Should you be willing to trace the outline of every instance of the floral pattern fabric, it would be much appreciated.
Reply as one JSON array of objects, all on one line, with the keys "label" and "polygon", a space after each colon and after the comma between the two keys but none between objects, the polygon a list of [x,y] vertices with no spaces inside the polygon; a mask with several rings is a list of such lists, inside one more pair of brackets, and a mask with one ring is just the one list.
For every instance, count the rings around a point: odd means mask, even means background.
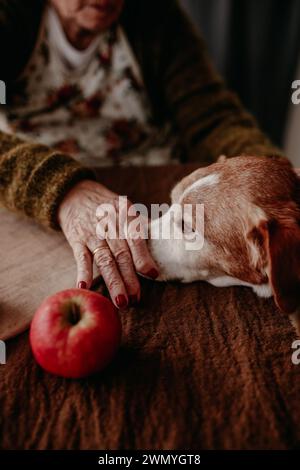
[{"label": "floral pattern fabric", "polygon": [[175,149],[176,141],[172,131],[172,126],[168,123],[161,129],[156,128],[153,124],[149,102],[137,64],[123,31],[119,26],[101,34],[97,40],[98,44],[90,60],[82,67],[74,68],[63,58],[51,40],[50,27],[50,13],[48,9],[41,27],[40,36],[31,58],[22,75],[16,83],[10,101],[0,119],[0,126],[2,130],[15,133],[24,139],[37,141],[70,154],[86,165],[95,166],[122,165],[153,165],[176,161]]}]

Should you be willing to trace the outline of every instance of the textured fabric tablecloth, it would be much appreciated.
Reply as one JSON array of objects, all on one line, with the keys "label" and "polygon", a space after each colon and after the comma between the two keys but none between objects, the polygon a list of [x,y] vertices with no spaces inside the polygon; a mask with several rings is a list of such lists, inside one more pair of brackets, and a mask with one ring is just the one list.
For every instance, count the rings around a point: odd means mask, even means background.
[{"label": "textured fabric tablecloth", "polygon": [[[223,449],[300,448],[300,367],[291,363],[292,342],[298,338],[289,320],[276,309],[272,300],[258,299],[249,288],[217,288],[201,282],[188,285],[173,283],[156,283],[142,279],[142,305],[122,313],[123,343],[116,359],[103,373],[85,380],[75,381],[61,379],[45,373],[35,364],[29,348],[27,332],[7,342],[7,364],[0,367],[0,447],[4,449],[160,449]],[[99,179],[121,194],[127,194],[136,202],[167,202],[170,189],[177,180],[191,170],[187,165],[164,168],[101,170]]]}]

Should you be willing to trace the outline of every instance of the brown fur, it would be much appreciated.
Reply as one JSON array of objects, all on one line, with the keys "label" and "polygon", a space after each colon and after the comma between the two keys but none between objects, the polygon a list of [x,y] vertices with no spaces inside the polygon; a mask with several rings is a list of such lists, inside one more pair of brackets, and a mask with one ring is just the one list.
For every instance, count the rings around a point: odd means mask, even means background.
[{"label": "brown fur", "polygon": [[243,156],[230,159],[222,159],[215,164],[197,170],[182,180],[174,189],[172,195],[176,202],[184,190],[197,180],[213,173],[219,174],[219,182],[211,186],[204,186],[187,193],[181,203],[201,203],[205,204],[205,240],[214,247],[214,259],[207,259],[207,268],[218,273],[218,269],[223,273],[249,283],[262,284],[269,280],[272,287],[275,300],[280,309],[288,313],[295,309],[300,302],[300,259],[300,181],[289,162],[285,159]]}]

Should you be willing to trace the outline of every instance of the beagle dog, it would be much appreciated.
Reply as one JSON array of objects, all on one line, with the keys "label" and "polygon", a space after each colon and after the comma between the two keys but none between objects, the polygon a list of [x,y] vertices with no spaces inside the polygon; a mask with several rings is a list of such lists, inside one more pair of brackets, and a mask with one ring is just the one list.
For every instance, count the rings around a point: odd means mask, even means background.
[{"label": "beagle dog", "polygon": [[[217,162],[207,167],[198,169],[180,181],[173,189],[171,195],[172,204],[167,213],[150,223],[149,248],[160,269],[160,277],[156,280],[177,280],[184,282],[203,280],[220,287],[240,285],[251,287],[258,296],[273,297],[280,310],[288,314],[295,312],[300,303],[300,179],[287,159],[276,157],[241,156],[227,159],[223,155]],[[198,204],[204,207],[203,242],[198,250],[188,250],[186,240],[191,238],[191,234],[197,235],[198,228],[195,213],[185,221],[185,210],[174,212],[174,218],[168,217],[174,205],[184,207],[186,204],[195,208]],[[180,231],[182,236],[166,239],[158,235],[171,221],[175,233]]]}]

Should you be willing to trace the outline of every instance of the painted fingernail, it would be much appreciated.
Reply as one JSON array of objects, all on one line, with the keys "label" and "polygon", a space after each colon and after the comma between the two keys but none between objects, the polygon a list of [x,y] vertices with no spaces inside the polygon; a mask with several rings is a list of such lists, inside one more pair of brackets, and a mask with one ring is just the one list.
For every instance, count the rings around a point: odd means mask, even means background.
[{"label": "painted fingernail", "polygon": [[78,284],[78,288],[81,289],[86,289],[87,285],[86,282],[82,281],[81,280]]},{"label": "painted fingernail", "polygon": [[159,275],[158,271],[154,268],[153,268],[148,272],[146,273],[146,277],[147,276],[153,279],[156,279]]},{"label": "painted fingernail", "polygon": [[125,308],[128,304],[127,300],[125,296],[126,295],[121,294],[117,296],[115,300],[118,307],[121,308]]},{"label": "painted fingernail", "polygon": [[136,295],[130,295],[129,297],[129,301],[132,306],[133,304],[133,306],[138,304],[138,296]]}]

